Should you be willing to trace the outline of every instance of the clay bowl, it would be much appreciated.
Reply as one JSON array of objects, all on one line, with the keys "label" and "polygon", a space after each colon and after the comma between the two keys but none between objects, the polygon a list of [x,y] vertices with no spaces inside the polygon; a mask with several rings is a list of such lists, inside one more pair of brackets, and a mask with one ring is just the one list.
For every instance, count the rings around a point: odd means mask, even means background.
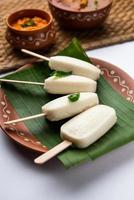
[{"label": "clay bowl", "polygon": [[[46,49],[55,42],[55,31],[53,25],[53,20],[51,15],[47,12],[42,10],[34,9],[24,9],[26,10],[21,10],[14,13],[10,15],[7,19],[7,25],[6,38],[7,40],[14,48],[21,49],[23,48],[31,50],[37,50],[41,49],[46,48]],[[14,22],[24,17],[33,17],[36,16],[46,19],[48,22],[47,26],[44,27],[36,30],[25,31],[23,30],[16,30],[16,29],[12,27],[13,22]]]},{"label": "clay bowl", "polygon": [[65,7],[60,7],[59,4],[52,0],[48,0],[49,6],[52,13],[52,14],[61,26],[67,29],[79,30],[84,29],[89,29],[97,27],[101,25],[105,20],[109,14],[112,4],[112,0],[110,0],[108,4],[103,7],[103,8],[90,11],[75,11],[70,9],[70,10]]}]

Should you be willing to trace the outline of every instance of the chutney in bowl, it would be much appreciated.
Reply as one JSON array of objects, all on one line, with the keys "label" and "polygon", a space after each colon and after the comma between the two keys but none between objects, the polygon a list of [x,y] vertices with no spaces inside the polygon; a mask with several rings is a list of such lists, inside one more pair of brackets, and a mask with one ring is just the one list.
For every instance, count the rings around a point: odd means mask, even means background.
[{"label": "chutney in bowl", "polygon": [[50,13],[47,12],[42,10],[36,9],[24,9],[26,10],[21,10],[14,13],[10,15],[7,19],[7,25],[6,38],[9,43],[15,48],[20,49],[24,48],[29,50],[33,50],[46,49],[55,42],[55,30],[53,26],[53,19]]}]

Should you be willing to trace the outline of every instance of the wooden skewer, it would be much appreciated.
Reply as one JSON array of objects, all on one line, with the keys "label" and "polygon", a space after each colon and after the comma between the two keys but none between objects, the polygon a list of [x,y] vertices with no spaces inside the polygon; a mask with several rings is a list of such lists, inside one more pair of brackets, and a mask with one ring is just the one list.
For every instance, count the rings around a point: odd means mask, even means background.
[{"label": "wooden skewer", "polygon": [[[44,85],[44,83],[36,82],[23,81],[15,80],[4,79],[0,79],[1,82],[5,82],[16,83],[28,84],[39,85]],[[39,54],[33,52],[25,49],[21,49],[21,51],[27,54],[31,55],[35,57],[40,58],[44,60],[49,61],[50,59],[50,58],[43,56]]]},{"label": "wooden skewer", "polygon": [[64,141],[57,145],[53,148],[51,149],[47,152],[38,157],[34,160],[34,163],[38,164],[42,164],[46,162],[61,152],[67,148],[72,145],[72,142],[65,140]]},{"label": "wooden skewer", "polygon": [[44,60],[49,61],[50,59],[50,58],[43,56],[39,54],[33,52],[25,49],[21,49],[21,51],[27,54],[31,55],[35,57],[40,58]]},{"label": "wooden skewer", "polygon": [[0,82],[4,82],[15,83],[25,84],[38,85],[44,86],[44,83],[37,82],[23,81],[18,80],[4,79],[0,79]]},{"label": "wooden skewer", "polygon": [[32,119],[38,118],[42,117],[46,115],[46,113],[42,113],[40,114],[39,114],[27,117],[18,119],[5,122],[3,123],[6,125],[7,125],[20,122],[25,121]]}]

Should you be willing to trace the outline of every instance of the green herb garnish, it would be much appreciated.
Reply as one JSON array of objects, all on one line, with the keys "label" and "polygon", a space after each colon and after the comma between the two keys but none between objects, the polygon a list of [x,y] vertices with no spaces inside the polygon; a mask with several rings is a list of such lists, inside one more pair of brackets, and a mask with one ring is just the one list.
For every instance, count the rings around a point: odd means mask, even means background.
[{"label": "green herb garnish", "polygon": [[80,97],[80,93],[75,93],[68,96],[69,101],[73,102],[78,101],[79,97]]},{"label": "green herb garnish", "polygon": [[36,26],[36,23],[31,19],[28,20],[22,24],[21,23],[21,27],[25,28],[31,26]]},{"label": "green herb garnish", "polygon": [[55,76],[56,78],[60,78],[65,77],[73,74],[71,73],[73,72],[69,72],[59,71],[56,71],[52,72],[51,76]]},{"label": "green herb garnish", "polygon": [[94,0],[95,9],[97,9],[98,5],[98,0]]}]

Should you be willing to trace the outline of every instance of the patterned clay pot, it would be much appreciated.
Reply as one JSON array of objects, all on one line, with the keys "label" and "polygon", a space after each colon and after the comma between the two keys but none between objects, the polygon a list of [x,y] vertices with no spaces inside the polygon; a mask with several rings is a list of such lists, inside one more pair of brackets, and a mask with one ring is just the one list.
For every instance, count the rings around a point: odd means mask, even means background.
[{"label": "patterned clay pot", "polygon": [[57,3],[51,0],[48,0],[49,6],[52,13],[52,14],[61,26],[68,29],[78,30],[83,29],[89,29],[94,28],[101,25],[105,20],[109,14],[112,4],[112,0],[109,1],[109,4],[108,4],[104,7],[103,8],[91,11],[77,11],[67,10],[69,9],[59,7]]},{"label": "patterned clay pot", "polygon": [[[15,48],[20,49],[24,48],[30,50],[37,50],[45,48],[47,49],[50,45],[54,44],[55,40],[55,31],[53,25],[53,21],[52,17],[48,12],[36,9],[28,9],[24,10],[21,10],[14,13],[10,15],[7,19],[7,25],[6,38],[9,43]],[[35,16],[39,16],[37,17],[45,18],[48,22],[47,26],[44,27],[36,30],[28,31],[17,30],[12,27],[12,23],[16,21],[18,19],[25,17],[33,17]]]}]

